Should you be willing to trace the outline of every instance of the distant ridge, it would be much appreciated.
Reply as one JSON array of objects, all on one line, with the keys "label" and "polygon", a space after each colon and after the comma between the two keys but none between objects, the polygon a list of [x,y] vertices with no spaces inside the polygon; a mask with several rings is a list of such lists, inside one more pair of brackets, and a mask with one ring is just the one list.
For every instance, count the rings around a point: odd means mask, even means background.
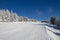
[{"label": "distant ridge", "polygon": [[0,22],[24,22],[22,21],[27,22],[36,22],[38,20],[30,19],[28,17],[18,16],[17,13],[12,12],[14,11],[9,11],[8,9],[4,10],[6,9],[1,9],[0,12]]}]

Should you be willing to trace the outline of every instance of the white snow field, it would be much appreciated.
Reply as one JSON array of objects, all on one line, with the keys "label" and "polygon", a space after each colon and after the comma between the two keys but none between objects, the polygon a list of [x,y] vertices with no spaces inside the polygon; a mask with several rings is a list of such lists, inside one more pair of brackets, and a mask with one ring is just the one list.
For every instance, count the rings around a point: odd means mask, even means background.
[{"label": "white snow field", "polygon": [[49,40],[49,38],[47,34],[45,26],[39,24],[42,24],[38,22],[0,22],[0,40]]},{"label": "white snow field", "polygon": [[[0,40],[60,40],[60,30],[57,30],[52,27],[47,26],[46,23],[36,22],[0,22]],[[56,35],[57,34],[59,35]]]}]

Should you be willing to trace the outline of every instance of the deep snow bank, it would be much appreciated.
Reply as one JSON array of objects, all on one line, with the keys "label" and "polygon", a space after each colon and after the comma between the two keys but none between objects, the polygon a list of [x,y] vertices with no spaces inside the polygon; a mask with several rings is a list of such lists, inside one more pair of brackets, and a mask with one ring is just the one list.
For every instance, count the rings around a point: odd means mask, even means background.
[{"label": "deep snow bank", "polygon": [[0,40],[49,40],[49,38],[47,34],[46,29],[44,25],[39,25],[42,23],[38,22],[11,22],[13,23],[9,22],[5,23],[7,22],[0,22]]},{"label": "deep snow bank", "polygon": [[60,40],[60,28],[59,30],[60,26],[59,28],[55,25],[56,26],[53,25],[51,26],[46,26],[46,28],[47,32],[51,39],[56,40]]}]

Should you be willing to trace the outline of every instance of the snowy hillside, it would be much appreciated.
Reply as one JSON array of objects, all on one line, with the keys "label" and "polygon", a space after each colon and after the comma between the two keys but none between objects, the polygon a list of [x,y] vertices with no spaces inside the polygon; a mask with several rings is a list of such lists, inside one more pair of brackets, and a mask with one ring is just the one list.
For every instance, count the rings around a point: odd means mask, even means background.
[{"label": "snowy hillside", "polygon": [[0,9],[0,40],[60,40],[60,27],[54,26],[55,25],[50,25],[46,23],[40,21],[40,22],[36,20],[32,19],[30,19],[27,17],[18,16],[17,13],[15,13],[12,11],[2,9],[1,11]]},{"label": "snowy hillside", "polygon": [[5,23],[0,22],[0,40],[49,40],[49,38],[47,34],[45,26],[39,24],[42,24],[38,22],[12,22],[14,23],[8,22],[9,23],[3,22]]}]

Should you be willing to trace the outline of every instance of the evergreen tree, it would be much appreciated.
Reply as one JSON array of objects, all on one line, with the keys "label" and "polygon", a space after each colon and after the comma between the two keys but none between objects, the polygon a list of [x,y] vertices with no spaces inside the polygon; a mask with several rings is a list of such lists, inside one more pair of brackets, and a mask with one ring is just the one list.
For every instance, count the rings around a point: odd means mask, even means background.
[{"label": "evergreen tree", "polygon": [[55,24],[56,20],[56,17],[51,17],[50,22],[51,24]]}]

